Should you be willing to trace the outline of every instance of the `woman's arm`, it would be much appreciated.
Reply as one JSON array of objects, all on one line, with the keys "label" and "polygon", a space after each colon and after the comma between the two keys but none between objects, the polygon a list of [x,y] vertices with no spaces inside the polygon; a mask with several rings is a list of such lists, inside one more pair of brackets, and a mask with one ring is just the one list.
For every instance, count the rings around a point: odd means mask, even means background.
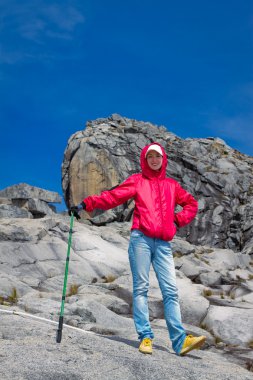
[{"label": "woman's arm", "polygon": [[198,203],[196,199],[189,193],[185,190],[178,184],[177,182],[175,191],[176,197],[176,204],[177,204],[183,207],[183,209],[179,212],[175,214],[175,222],[178,227],[182,227],[186,225],[192,221],[196,215],[198,210]]},{"label": "woman's arm", "polygon": [[134,197],[136,192],[136,175],[132,175],[121,184],[112,190],[104,191],[99,195],[88,196],[87,198],[83,199],[85,206],[86,211],[90,212],[97,208],[101,209],[106,210],[116,207],[125,202],[129,199]]}]

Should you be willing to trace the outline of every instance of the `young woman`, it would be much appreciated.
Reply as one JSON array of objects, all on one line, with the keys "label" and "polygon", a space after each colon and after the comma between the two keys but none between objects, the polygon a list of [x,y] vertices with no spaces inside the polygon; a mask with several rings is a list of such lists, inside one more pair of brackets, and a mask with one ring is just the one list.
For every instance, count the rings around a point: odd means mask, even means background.
[{"label": "young woman", "polygon": [[[205,341],[205,336],[195,337],[191,335],[187,335],[182,325],[175,270],[173,257],[169,241],[171,241],[176,233],[177,229],[191,222],[195,216],[198,208],[197,201],[173,179],[166,177],[167,156],[163,147],[157,143],[153,143],[144,147],[141,153],[141,173],[132,175],[121,184],[112,190],[105,191],[98,195],[89,196],[82,201],[81,205],[70,208],[69,213],[73,212],[75,217],[80,218],[79,211],[85,209],[90,212],[97,208],[107,210],[115,207],[133,198],[135,202],[135,206],[129,246],[129,258],[133,281],[133,317],[140,342],[139,351],[148,354],[152,354],[152,340],[154,336],[149,320],[148,300],[149,278],[150,266],[152,265],[156,274],[163,298],[164,310],[164,315],[174,351],[179,355],[184,355],[193,349],[199,348]],[[175,213],[176,205],[182,206],[182,211]]]}]

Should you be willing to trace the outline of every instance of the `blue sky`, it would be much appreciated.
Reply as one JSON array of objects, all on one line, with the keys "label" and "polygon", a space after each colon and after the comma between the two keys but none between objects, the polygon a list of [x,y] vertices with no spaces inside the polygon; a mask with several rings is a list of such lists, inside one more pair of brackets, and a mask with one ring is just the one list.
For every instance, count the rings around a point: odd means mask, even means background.
[{"label": "blue sky", "polygon": [[86,121],[118,113],[126,117],[164,125],[171,131],[181,137],[221,137],[232,147],[253,156],[253,0],[139,0],[134,1],[94,0],[51,1],[41,0],[0,0],[0,118],[1,128],[0,151],[0,188],[23,182],[61,193],[61,165],[67,141],[72,134],[85,128]]}]

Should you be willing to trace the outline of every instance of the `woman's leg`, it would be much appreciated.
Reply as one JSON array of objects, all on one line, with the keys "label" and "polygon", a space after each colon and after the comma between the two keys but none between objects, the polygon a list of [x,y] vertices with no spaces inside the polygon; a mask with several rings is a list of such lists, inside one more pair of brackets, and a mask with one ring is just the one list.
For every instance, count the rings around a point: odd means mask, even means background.
[{"label": "woman's leg", "polygon": [[178,296],[178,292],[176,282],[176,278],[173,255],[169,243],[165,241],[159,239],[155,239],[155,245],[154,254],[152,258],[152,264],[156,274],[163,297],[164,309],[164,314],[169,333],[173,348],[176,353],[180,353],[183,344],[185,339],[186,335],[185,331],[182,325],[180,308]]},{"label": "woman's leg", "polygon": [[149,338],[153,339],[154,335],[151,328],[149,320],[149,315],[147,295],[149,287],[149,274],[151,262],[151,246],[153,239],[147,237],[141,232],[137,230],[133,230],[131,234],[129,248],[129,257],[130,265],[132,273],[133,281],[133,316],[137,333],[140,340],[144,338]]}]

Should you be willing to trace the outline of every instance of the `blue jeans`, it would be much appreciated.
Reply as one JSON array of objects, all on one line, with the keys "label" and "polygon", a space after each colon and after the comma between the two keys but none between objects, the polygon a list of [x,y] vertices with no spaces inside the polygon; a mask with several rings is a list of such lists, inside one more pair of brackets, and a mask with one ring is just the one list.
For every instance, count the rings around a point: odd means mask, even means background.
[{"label": "blue jeans", "polygon": [[174,262],[170,244],[163,240],[148,237],[135,228],[131,233],[129,248],[129,258],[133,281],[133,317],[137,333],[140,340],[146,337],[153,339],[154,335],[149,320],[149,313],[147,296],[149,287],[149,277],[150,267],[152,263],[163,297],[164,310],[164,314],[166,322],[173,348],[176,353],[180,352],[186,336],[185,330],[182,325],[180,308],[177,289]]}]

